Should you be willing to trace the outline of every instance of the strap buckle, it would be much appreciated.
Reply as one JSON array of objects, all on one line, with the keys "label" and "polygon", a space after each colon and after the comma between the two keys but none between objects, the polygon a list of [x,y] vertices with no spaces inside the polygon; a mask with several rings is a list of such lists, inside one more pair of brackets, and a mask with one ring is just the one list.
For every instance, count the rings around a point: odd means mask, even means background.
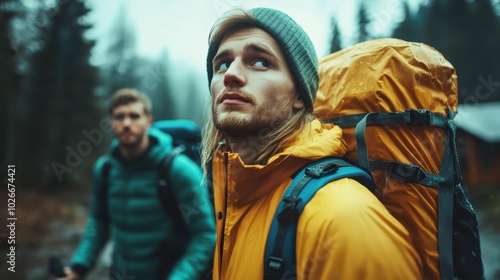
[{"label": "strap buckle", "polygon": [[278,215],[278,220],[281,222],[291,222],[297,220],[299,216],[298,210],[300,205],[302,201],[302,199],[298,199],[294,197],[288,196],[290,197],[287,197],[283,200],[285,204],[282,210]]},{"label": "strap buckle", "polygon": [[422,169],[418,166],[396,162],[392,161],[390,165],[389,170],[390,174],[399,179],[406,181],[415,183],[419,182],[424,179],[425,179],[426,176]]},{"label": "strap buckle", "polygon": [[268,261],[267,266],[269,269],[267,272],[272,275],[268,275],[270,276],[276,276],[280,277],[283,274],[285,266],[284,265],[284,260],[281,258],[270,256]]},{"label": "strap buckle", "polygon": [[319,178],[326,175],[331,174],[337,171],[339,167],[338,166],[337,164],[333,163],[327,163],[325,164],[321,164],[308,167],[305,170],[305,174],[310,177],[315,178]]},{"label": "strap buckle", "polygon": [[406,112],[409,113],[409,122],[408,124],[412,126],[427,126],[431,125],[431,118],[432,114],[429,110],[423,109],[406,109]]}]

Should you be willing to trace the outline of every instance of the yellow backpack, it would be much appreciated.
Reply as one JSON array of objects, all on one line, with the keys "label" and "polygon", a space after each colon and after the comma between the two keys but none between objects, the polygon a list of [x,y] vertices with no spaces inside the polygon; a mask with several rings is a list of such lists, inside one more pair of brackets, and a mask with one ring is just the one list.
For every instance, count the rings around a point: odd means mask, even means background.
[{"label": "yellow backpack", "polygon": [[476,215],[461,186],[461,175],[455,143],[455,129],[453,118],[457,112],[458,98],[457,78],[454,67],[435,49],[424,44],[407,42],[396,39],[377,39],[358,44],[325,57],[319,61],[320,84],[314,107],[314,114],[325,122],[331,122],[342,127],[344,138],[348,147],[346,157],[371,173],[377,185],[376,195],[386,207],[410,232],[415,247],[422,260],[424,279],[483,279],[483,268],[480,249],[478,228]]}]

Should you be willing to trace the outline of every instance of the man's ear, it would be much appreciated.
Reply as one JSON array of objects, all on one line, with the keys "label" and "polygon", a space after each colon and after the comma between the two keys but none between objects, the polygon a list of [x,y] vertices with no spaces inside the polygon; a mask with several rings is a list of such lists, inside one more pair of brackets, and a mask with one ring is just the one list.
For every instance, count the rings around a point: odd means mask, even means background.
[{"label": "man's ear", "polygon": [[300,97],[298,93],[296,93],[295,96],[293,103],[293,108],[297,110],[301,109],[305,107],[304,102]]},{"label": "man's ear", "polygon": [[153,122],[153,117],[150,115],[148,115],[148,120],[147,121],[149,125],[150,127]]}]

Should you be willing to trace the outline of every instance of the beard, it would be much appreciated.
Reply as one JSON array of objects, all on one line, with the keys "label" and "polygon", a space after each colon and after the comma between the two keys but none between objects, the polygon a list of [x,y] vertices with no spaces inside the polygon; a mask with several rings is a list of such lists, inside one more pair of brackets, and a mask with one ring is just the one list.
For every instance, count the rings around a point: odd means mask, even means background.
[{"label": "beard", "polygon": [[126,149],[134,149],[140,145],[142,141],[144,134],[145,133],[136,134],[130,131],[131,130],[127,130],[123,132],[123,134],[127,133],[131,133],[133,137],[130,139],[126,141],[122,139],[119,139],[120,146],[121,146]]},{"label": "beard", "polygon": [[[218,112],[215,103],[212,107],[212,115],[215,127],[229,136],[235,137],[264,136],[280,127],[289,120],[292,115],[292,99],[288,98],[281,100],[274,100],[263,104],[257,107],[251,112],[242,113],[235,110],[231,110],[231,106],[228,106],[226,112]],[[255,102],[250,103],[255,105]]]}]

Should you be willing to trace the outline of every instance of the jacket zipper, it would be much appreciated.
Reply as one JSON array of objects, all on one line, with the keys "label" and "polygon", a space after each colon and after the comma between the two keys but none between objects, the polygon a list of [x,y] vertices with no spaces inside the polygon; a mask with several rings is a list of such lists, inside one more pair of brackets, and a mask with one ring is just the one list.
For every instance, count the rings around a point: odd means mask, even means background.
[{"label": "jacket zipper", "polygon": [[228,186],[228,177],[229,179],[228,170],[228,153],[226,152],[224,153],[225,173],[225,193],[224,206],[225,210],[223,216],[223,223],[220,236],[221,236],[220,249],[219,247],[220,252],[219,273],[219,279],[222,279],[223,253],[223,249],[225,237],[224,230],[225,232],[225,226],[227,210],[227,206]]}]

